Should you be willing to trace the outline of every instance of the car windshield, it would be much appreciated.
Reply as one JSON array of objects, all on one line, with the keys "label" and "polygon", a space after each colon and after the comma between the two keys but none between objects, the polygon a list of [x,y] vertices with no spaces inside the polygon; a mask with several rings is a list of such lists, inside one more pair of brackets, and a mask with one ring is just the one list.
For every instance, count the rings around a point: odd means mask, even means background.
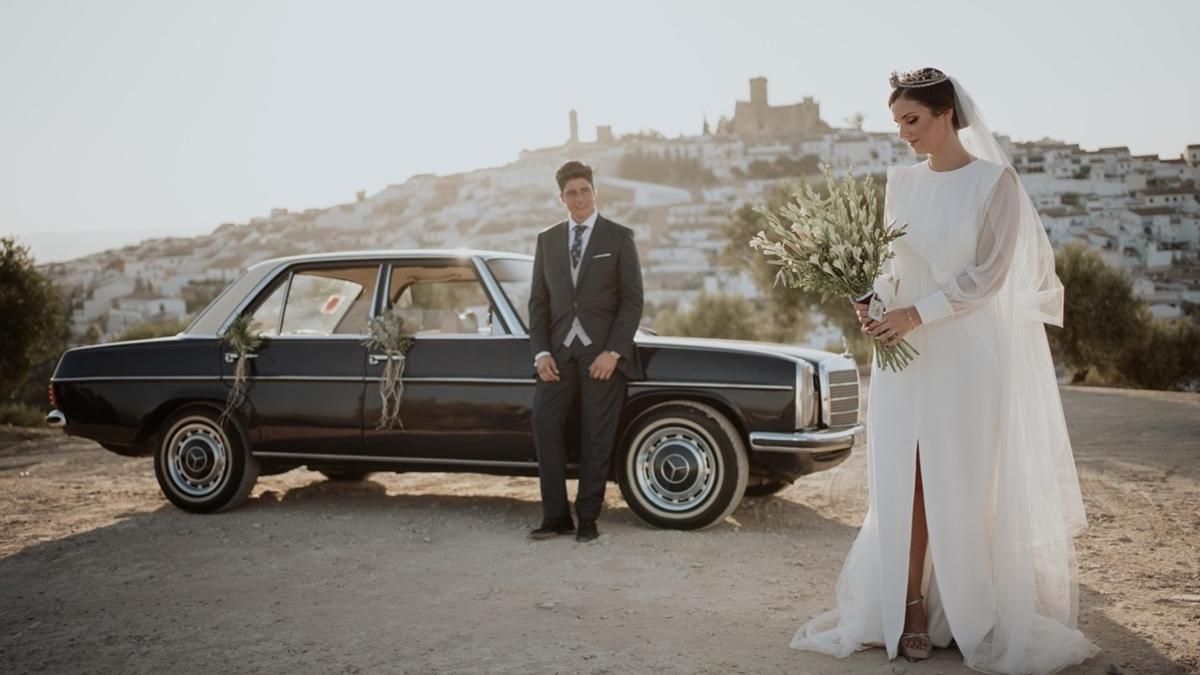
[{"label": "car windshield", "polygon": [[496,258],[487,261],[487,265],[493,276],[500,286],[510,305],[517,312],[527,331],[529,324],[528,308],[533,264],[532,260],[507,258]]}]

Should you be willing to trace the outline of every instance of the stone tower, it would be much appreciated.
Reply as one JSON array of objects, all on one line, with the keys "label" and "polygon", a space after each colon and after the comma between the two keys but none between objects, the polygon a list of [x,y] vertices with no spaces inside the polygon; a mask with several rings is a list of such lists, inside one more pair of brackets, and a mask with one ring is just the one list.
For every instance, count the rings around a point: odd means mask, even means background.
[{"label": "stone tower", "polygon": [[750,102],[752,106],[764,108],[768,107],[768,98],[767,79],[764,77],[755,77],[750,80]]}]

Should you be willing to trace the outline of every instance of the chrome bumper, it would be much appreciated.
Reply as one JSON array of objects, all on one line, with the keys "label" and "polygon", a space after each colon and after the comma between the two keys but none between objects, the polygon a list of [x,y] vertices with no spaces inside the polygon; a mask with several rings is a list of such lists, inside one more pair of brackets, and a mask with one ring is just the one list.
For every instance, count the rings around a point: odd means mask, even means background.
[{"label": "chrome bumper", "polygon": [[849,428],[832,431],[827,430],[789,433],[767,432],[750,433],[751,450],[767,452],[810,454],[850,449],[860,444],[864,427],[860,424]]},{"label": "chrome bumper", "polygon": [[45,419],[46,423],[53,428],[60,428],[65,426],[67,421],[64,413],[56,409],[48,413]]}]

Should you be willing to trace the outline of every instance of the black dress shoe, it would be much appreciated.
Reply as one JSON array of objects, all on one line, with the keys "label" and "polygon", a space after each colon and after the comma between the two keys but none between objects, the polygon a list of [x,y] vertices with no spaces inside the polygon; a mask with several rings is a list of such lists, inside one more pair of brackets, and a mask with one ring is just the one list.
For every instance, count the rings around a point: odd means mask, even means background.
[{"label": "black dress shoe", "polygon": [[539,527],[529,532],[528,537],[535,540],[546,539],[561,535],[573,533],[575,529],[573,521],[568,518],[566,519],[545,519]]},{"label": "black dress shoe", "polygon": [[585,542],[592,541],[598,538],[599,534],[594,520],[582,520],[581,518],[576,535],[577,542]]}]

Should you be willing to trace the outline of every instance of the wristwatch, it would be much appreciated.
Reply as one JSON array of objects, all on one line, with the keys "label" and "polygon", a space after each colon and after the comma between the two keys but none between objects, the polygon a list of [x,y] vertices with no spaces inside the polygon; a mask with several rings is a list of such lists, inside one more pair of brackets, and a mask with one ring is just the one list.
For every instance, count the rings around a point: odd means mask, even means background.
[{"label": "wristwatch", "polygon": [[615,351],[616,350],[609,350],[607,353],[615,358],[619,360],[621,358],[621,354],[620,353]]}]

